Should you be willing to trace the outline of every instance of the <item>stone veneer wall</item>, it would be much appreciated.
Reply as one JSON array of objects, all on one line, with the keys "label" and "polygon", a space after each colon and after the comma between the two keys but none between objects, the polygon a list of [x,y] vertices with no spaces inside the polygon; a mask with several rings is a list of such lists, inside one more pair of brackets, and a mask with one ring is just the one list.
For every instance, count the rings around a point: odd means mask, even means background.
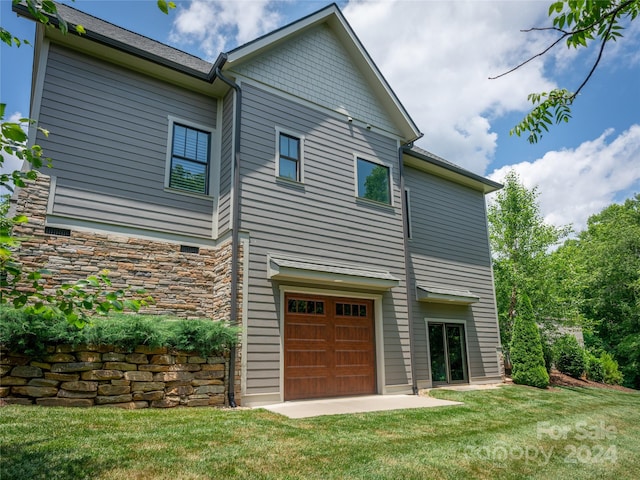
[{"label": "stone veneer wall", "polygon": [[[61,284],[78,280],[106,269],[115,289],[128,287],[144,288],[155,302],[141,309],[139,313],[171,315],[186,318],[210,318],[214,320],[229,320],[231,307],[231,260],[232,246],[231,239],[221,243],[218,247],[199,247],[199,254],[181,253],[179,244],[129,236],[116,233],[79,231],[71,228],[70,237],[45,234],[45,230],[51,177],[40,173],[37,179],[18,191],[13,200],[12,213],[27,215],[28,223],[14,227],[16,236],[28,238],[21,243],[18,255],[25,271],[45,268],[52,272],[46,287],[52,289]],[[237,405],[241,404],[241,377],[242,345],[237,345],[236,350],[235,398]],[[240,265],[238,283],[238,322],[242,317],[242,268]],[[239,248],[239,265],[243,264],[244,252],[241,244]]]},{"label": "stone veneer wall", "polygon": [[[143,288],[154,298],[155,303],[144,308],[141,313],[165,314],[188,318],[208,318],[219,320],[230,319],[231,240],[226,241],[218,247],[200,247],[198,254],[180,252],[180,244],[104,232],[90,232],[71,229],[70,237],[45,234],[45,225],[50,183],[49,176],[40,174],[36,181],[19,190],[15,200],[15,213],[27,215],[29,222],[14,229],[15,235],[28,238],[20,244],[19,257],[26,271],[45,268],[52,272],[48,286],[52,288],[62,283],[72,282],[107,269],[114,288],[132,287],[136,289]],[[243,262],[241,250],[239,262]]]},{"label": "stone veneer wall", "polygon": [[35,404],[43,406],[67,406],[74,407],[113,406],[127,409],[210,406],[221,407],[225,405],[227,395],[228,357],[202,357],[194,353],[169,351],[165,348],[150,349],[142,346],[135,349],[134,353],[125,353],[108,346],[93,347],[87,346],[72,347],[63,345],[50,349],[50,354],[40,359],[32,359],[23,355],[0,350],[0,404]]}]

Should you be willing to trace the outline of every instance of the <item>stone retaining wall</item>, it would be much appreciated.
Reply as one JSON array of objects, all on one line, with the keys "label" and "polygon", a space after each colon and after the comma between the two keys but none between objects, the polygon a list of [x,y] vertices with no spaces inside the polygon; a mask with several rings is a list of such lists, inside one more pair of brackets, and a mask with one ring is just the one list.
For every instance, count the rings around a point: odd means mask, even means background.
[{"label": "stone retaining wall", "polygon": [[137,347],[133,353],[127,353],[113,347],[67,346],[50,347],[50,353],[41,359],[33,359],[23,355],[0,350],[0,404],[35,404],[43,406],[74,406],[81,407],[104,406],[118,407],[127,409],[211,406],[224,407],[227,397],[228,359],[223,357],[201,357],[195,353],[169,351],[165,348],[150,349],[146,347]]}]

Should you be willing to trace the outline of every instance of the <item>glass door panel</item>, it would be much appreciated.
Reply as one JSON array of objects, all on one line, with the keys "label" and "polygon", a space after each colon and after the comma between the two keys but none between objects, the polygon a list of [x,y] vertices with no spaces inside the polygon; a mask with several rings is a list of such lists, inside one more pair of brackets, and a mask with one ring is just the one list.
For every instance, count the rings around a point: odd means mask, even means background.
[{"label": "glass door panel", "polygon": [[431,358],[431,363],[432,381],[436,383],[441,382],[447,382],[447,372],[446,357],[444,337],[444,324],[429,324],[429,342]]},{"label": "glass door panel", "polygon": [[428,328],[432,381],[434,384],[443,383],[461,383],[468,382],[465,340],[464,334],[464,325],[460,324],[429,323]]},{"label": "glass door panel", "polygon": [[464,334],[462,325],[446,325],[447,346],[449,365],[449,382],[460,382],[466,380],[466,365],[464,351]]}]

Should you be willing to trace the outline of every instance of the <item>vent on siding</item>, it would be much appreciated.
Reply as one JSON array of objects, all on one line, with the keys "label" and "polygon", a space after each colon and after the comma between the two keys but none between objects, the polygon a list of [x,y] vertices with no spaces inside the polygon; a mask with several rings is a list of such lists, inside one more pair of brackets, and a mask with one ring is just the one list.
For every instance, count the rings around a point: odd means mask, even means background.
[{"label": "vent on siding", "polygon": [[59,228],[53,227],[47,227],[49,226],[45,227],[45,234],[53,235],[70,237],[70,233],[71,233],[70,229]]},{"label": "vent on siding", "polygon": [[182,253],[186,253],[199,254],[199,247],[185,245],[181,245],[180,248],[180,252]]}]

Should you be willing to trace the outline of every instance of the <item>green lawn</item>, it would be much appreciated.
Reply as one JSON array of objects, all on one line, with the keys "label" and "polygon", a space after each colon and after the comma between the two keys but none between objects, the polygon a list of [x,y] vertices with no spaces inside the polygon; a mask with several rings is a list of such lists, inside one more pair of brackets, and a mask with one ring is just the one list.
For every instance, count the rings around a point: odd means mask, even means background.
[{"label": "green lawn", "polygon": [[125,411],[117,409],[70,409],[9,406],[0,408],[0,479],[209,479],[246,478],[391,479],[464,478],[617,479],[638,478],[640,470],[640,394],[594,389],[558,389],[543,391],[525,387],[509,386],[498,389],[468,392],[438,391],[431,395],[464,402],[464,406],[333,416],[294,420],[262,410],[181,409]]}]

